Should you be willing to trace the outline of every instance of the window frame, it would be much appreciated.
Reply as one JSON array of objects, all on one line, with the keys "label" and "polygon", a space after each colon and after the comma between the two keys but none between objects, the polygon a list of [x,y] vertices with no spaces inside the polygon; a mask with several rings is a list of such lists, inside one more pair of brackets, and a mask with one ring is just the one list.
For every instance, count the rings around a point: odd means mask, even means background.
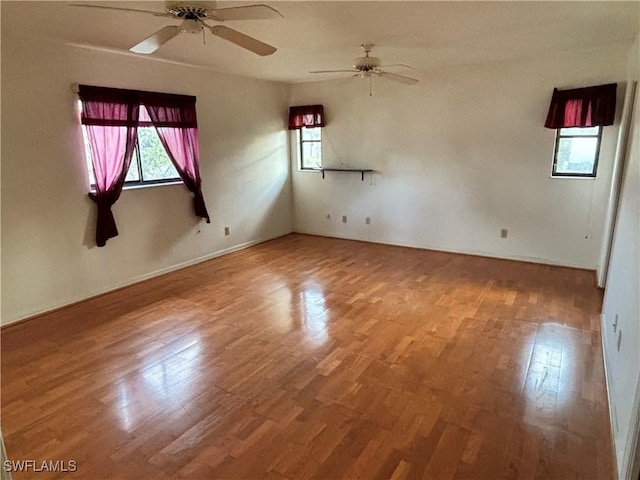
[{"label": "window frame", "polygon": [[[307,171],[316,171],[322,169],[322,127],[318,126],[316,127],[303,127],[296,130],[298,147],[299,161],[299,169]],[[320,146],[320,165],[313,167],[309,166],[305,166],[304,155],[304,143],[318,143]],[[302,129],[315,129],[319,130],[320,135],[320,139],[316,140],[306,140],[303,138]]]},{"label": "window frame", "polygon": [[[595,126],[593,127],[563,127],[556,129],[556,133],[551,176],[553,178],[596,178],[603,130],[603,126]],[[557,172],[558,152],[560,140],[564,138],[597,138],[593,165],[591,173],[581,173],[571,172],[569,173]],[[595,128],[599,129],[597,135],[562,135],[560,130],[572,128]]]}]

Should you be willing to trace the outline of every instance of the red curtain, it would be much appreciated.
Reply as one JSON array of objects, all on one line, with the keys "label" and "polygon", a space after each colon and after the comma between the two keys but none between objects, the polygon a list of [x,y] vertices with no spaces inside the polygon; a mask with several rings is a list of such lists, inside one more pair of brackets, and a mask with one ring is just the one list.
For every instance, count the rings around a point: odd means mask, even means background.
[{"label": "red curtain", "polygon": [[111,208],[119,198],[132,157],[136,142],[139,110],[136,95],[129,91],[79,85],[79,95],[82,101],[82,123],[85,127],[89,143],[97,191],[88,195],[97,205],[96,245],[100,247],[104,246],[107,240],[119,235]]},{"label": "red curtain", "polygon": [[145,94],[141,95],[141,101],[148,114],[169,157],[179,174],[185,185],[194,194],[194,207],[195,215],[206,219],[207,223],[211,223],[201,189],[201,178],[199,172],[199,141],[196,117],[195,102],[195,97],[163,94]]},{"label": "red curtain", "polygon": [[289,116],[288,129],[293,130],[300,129],[304,127],[325,127],[323,105],[309,105],[307,106],[296,106],[290,107]]},{"label": "red curtain", "polygon": [[194,194],[195,214],[211,223],[201,190],[201,180],[199,172],[199,143],[195,105],[196,97],[189,96],[79,85],[79,96],[82,102],[82,123],[87,131],[96,183],[96,192],[88,194],[97,205],[98,213],[96,232],[96,244],[101,247],[105,245],[107,240],[119,235],[111,209],[120,196],[135,148],[138,126],[154,126],[167,153],[187,188]]},{"label": "red curtain", "polygon": [[553,129],[575,127],[588,127],[613,125],[615,116],[616,94],[617,83],[567,90],[554,89],[547,118],[544,127]]}]

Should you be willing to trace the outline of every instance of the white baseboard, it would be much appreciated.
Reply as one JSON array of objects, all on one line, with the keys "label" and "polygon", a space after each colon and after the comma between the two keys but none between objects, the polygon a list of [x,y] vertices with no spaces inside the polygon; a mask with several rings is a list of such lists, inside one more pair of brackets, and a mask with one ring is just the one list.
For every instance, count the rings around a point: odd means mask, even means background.
[{"label": "white baseboard", "polygon": [[635,480],[640,478],[640,375],[637,381],[635,395],[632,410],[632,415],[631,422],[625,444],[625,454],[623,460],[621,471],[620,478],[627,480]]},{"label": "white baseboard", "polygon": [[[330,238],[359,241],[378,244],[421,249],[449,253],[455,253],[459,254],[516,261],[571,268],[592,271],[596,274],[596,267],[591,267],[569,263],[563,263],[539,257],[533,257],[517,255],[512,255],[500,256],[494,253],[472,250],[444,248],[436,246],[385,242],[383,241],[337,234],[300,229],[293,227],[293,233],[305,234]],[[597,276],[594,281],[597,283]]]},{"label": "white baseboard", "polygon": [[125,282],[113,285],[107,288],[93,292],[88,295],[67,298],[58,302],[26,312],[15,318],[11,318],[7,321],[3,318],[2,327],[3,327],[60,309],[74,304],[89,299],[159,276],[216,258],[225,255],[239,251],[276,238],[290,234],[291,232],[284,233],[269,237],[264,237],[239,244],[179,263],[149,272],[145,274],[134,277]]},{"label": "white baseboard", "polygon": [[615,444],[615,437],[617,432],[616,421],[614,417],[614,409],[615,407],[612,401],[610,377],[608,363],[607,350],[606,346],[607,344],[605,335],[607,326],[605,313],[600,313],[601,340],[601,344],[604,368],[607,399],[610,423],[610,427],[612,443],[611,447],[612,449],[613,461],[615,468],[617,478],[620,478],[620,472],[618,471],[617,452]]}]

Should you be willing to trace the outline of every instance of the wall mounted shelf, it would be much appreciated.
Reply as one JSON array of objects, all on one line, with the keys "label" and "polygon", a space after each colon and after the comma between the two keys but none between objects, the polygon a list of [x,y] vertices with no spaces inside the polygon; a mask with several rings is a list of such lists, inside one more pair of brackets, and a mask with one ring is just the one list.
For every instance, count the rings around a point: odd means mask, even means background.
[{"label": "wall mounted shelf", "polygon": [[373,169],[360,169],[338,168],[320,168],[319,170],[321,171],[323,180],[325,177],[325,172],[353,172],[360,173],[361,175],[361,180],[364,181],[364,174],[366,173],[370,173],[374,171]]}]

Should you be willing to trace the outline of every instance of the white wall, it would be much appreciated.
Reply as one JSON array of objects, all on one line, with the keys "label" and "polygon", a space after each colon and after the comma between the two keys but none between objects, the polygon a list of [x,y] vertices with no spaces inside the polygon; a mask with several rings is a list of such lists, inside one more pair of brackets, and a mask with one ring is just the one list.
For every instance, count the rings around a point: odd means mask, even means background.
[{"label": "white wall", "polygon": [[[626,476],[633,453],[632,440],[634,428],[638,421],[638,404],[634,405],[634,400],[638,394],[640,374],[640,204],[640,95],[637,95],[630,132],[630,143],[621,193],[619,210],[616,225],[610,266],[603,307],[603,333],[605,360],[607,368],[610,405],[614,428],[614,441],[620,478],[632,478]],[[629,56],[628,78],[638,80],[640,76],[640,36]],[[621,334],[620,349],[616,342]],[[615,331],[613,326],[617,315],[617,327]]]},{"label": "white wall", "polygon": [[[291,231],[291,209],[288,140],[286,132],[287,86],[280,84],[223,75],[200,69],[100,51],[91,51],[56,43],[50,45],[24,37],[2,35],[2,324],[7,324],[239,246],[286,234]],[[195,95],[200,134],[202,188],[213,223],[199,223],[193,213],[190,194],[183,185],[157,187],[124,191],[113,210],[120,233],[103,248],[92,247],[95,229],[95,206],[87,196],[88,182],[75,97],[70,88],[73,82],[96,85]],[[224,237],[224,226],[231,227],[231,236]]]},{"label": "white wall", "polygon": [[[294,158],[293,170],[294,230],[303,232],[427,248],[462,252],[597,269],[602,240],[601,235],[619,125],[604,128],[597,179],[550,179],[555,131],[543,128],[553,88],[567,88],[625,81],[628,46],[616,46],[577,53],[558,54],[537,59],[408,73],[421,79],[417,86],[407,86],[383,79],[374,79],[374,96],[369,98],[367,81],[348,79],[293,85],[290,104],[323,103],[327,117],[323,146],[325,165],[372,168],[379,172],[362,182],[357,174],[327,173],[324,181],[318,173],[298,171]],[[500,228],[508,228],[508,239],[500,238]],[[619,97],[624,97],[624,84],[618,89]],[[348,224],[342,224],[342,215],[348,215]],[[365,217],[371,217],[371,225],[365,225]],[[383,59],[392,63],[403,59]]]}]

